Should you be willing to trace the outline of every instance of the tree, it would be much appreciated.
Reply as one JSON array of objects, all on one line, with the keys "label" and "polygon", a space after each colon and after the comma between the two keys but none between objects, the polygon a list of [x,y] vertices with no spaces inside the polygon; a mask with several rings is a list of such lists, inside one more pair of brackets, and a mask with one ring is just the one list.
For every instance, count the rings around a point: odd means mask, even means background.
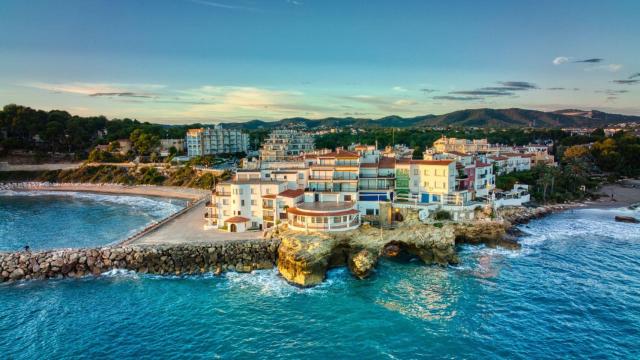
[{"label": "tree", "polygon": [[159,146],[160,142],[159,137],[148,133],[146,133],[139,129],[136,129],[131,133],[130,138],[133,147],[138,155],[147,155],[152,151]]}]

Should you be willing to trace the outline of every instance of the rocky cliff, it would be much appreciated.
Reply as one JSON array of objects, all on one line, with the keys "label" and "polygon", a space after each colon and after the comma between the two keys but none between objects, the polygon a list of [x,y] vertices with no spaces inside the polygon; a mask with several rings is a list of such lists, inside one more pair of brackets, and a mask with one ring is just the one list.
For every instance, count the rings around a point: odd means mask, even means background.
[{"label": "rocky cliff", "polygon": [[337,266],[348,266],[353,275],[359,278],[366,278],[374,268],[380,256],[394,257],[404,253],[420,258],[425,264],[435,264],[444,265],[457,263],[458,259],[455,249],[456,234],[454,225],[435,226],[421,223],[417,218],[417,214],[412,214],[396,228],[383,231],[366,225],[354,231],[328,234],[324,233],[305,233],[286,231],[280,234],[282,241],[278,253],[277,267],[281,275],[290,282],[303,286],[311,286],[323,282],[327,269]]}]

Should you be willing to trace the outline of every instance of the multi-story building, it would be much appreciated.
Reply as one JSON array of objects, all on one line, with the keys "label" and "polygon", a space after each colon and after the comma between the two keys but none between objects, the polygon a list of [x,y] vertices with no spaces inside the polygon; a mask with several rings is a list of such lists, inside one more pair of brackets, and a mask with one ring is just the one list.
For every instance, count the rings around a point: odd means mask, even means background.
[{"label": "multi-story building", "polygon": [[443,136],[443,137],[439,139],[434,142],[433,147],[437,152],[449,152],[472,153],[485,152],[489,151],[490,146],[487,139],[473,139],[475,140],[452,138],[448,138]]},{"label": "multi-story building", "polygon": [[207,212],[205,216],[207,224],[211,227],[233,232],[241,232],[252,229],[259,230],[273,226],[277,217],[276,196],[286,190],[286,183],[277,181],[271,181],[253,178],[236,178],[232,180],[218,183],[210,201],[207,205]]},{"label": "multi-story building", "polygon": [[296,230],[329,231],[343,231],[357,228],[360,224],[360,213],[357,208],[358,190],[358,179],[360,166],[360,154],[346,151],[340,149],[334,152],[318,155],[310,167],[310,174],[307,188],[304,195],[304,201],[291,208],[287,208],[289,228]]},{"label": "multi-story building", "polygon": [[313,137],[309,134],[295,130],[273,130],[264,141],[260,153],[261,162],[271,162],[288,161],[304,153],[310,152],[314,150],[314,142]]},{"label": "multi-story building", "polygon": [[186,146],[189,157],[220,154],[221,153],[234,153],[247,152],[249,145],[249,135],[238,130],[224,129],[219,125],[212,128],[206,128],[188,129],[186,137]]},{"label": "multi-story building", "polygon": [[172,147],[176,149],[178,153],[184,153],[185,149],[185,139],[161,139],[160,142],[160,156],[167,156],[170,154],[170,150]]}]

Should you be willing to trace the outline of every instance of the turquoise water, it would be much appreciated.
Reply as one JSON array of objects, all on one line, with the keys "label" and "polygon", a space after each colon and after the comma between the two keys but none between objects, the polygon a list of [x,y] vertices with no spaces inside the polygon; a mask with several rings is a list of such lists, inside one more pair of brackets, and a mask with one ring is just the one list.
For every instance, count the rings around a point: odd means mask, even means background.
[{"label": "turquoise water", "polygon": [[12,359],[53,358],[131,359],[146,358],[287,358],[291,359],[398,358],[558,359],[565,358],[640,359],[640,225],[614,223],[613,216],[626,210],[580,210],[551,216],[521,228],[530,234],[522,237],[523,250],[510,251],[467,246],[461,248],[461,266],[447,268],[424,266],[415,261],[407,263],[383,261],[372,278],[362,281],[354,280],[345,269],[332,270],[326,284],[310,289],[301,289],[288,285],[272,270],[245,274],[229,273],[217,278],[211,275],[170,278],[115,271],[100,278],[30,282],[0,286],[0,354]]},{"label": "turquoise water", "polygon": [[72,192],[24,192],[0,191],[0,251],[22,250],[27,244],[34,250],[76,247],[90,247],[104,245],[122,240],[151,223],[162,219],[179,210],[185,206],[185,202],[181,200],[136,196],[112,195]]}]

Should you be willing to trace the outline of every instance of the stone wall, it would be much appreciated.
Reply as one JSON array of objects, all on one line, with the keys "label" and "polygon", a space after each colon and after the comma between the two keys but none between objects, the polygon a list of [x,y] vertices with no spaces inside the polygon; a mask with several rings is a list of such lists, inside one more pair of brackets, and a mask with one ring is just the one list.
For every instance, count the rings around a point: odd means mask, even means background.
[{"label": "stone wall", "polygon": [[0,282],[23,280],[71,277],[81,277],[87,275],[99,276],[101,273],[116,269],[132,270],[141,273],[174,275],[229,271],[248,272],[258,269],[267,269],[275,267],[277,251],[280,243],[277,239],[266,240],[256,239],[254,240],[239,240],[208,244],[169,246],[122,246],[91,249],[72,249],[51,251],[0,253]]}]

